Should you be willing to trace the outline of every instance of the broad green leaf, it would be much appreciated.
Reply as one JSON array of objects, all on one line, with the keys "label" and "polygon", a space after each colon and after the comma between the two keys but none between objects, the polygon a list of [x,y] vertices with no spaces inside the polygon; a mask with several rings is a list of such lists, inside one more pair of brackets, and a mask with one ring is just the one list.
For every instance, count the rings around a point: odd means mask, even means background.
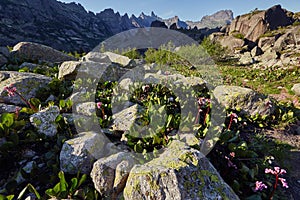
[{"label": "broad green leaf", "polygon": [[12,126],[14,122],[14,114],[8,113],[3,113],[1,116],[1,123],[7,127],[8,127],[8,128]]}]

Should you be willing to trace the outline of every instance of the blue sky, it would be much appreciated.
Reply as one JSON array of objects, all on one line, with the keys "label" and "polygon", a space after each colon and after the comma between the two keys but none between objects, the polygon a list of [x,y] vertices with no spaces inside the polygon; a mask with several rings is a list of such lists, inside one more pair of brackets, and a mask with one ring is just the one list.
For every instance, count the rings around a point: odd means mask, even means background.
[{"label": "blue sky", "polygon": [[107,8],[112,8],[117,11],[121,14],[128,13],[129,15],[134,14],[137,16],[142,12],[149,14],[153,11],[159,16],[163,18],[167,18],[172,17],[176,15],[182,20],[191,20],[196,21],[201,19],[205,15],[209,15],[223,9],[230,9],[234,12],[234,16],[246,13],[256,8],[261,9],[266,9],[274,5],[278,4],[282,5],[282,7],[294,12],[300,12],[300,4],[299,0],[284,0],[280,1],[276,0],[209,0],[207,1],[201,0],[143,0],[59,0],[65,2],[74,2],[79,3],[84,6],[86,10],[95,12],[99,12]]}]

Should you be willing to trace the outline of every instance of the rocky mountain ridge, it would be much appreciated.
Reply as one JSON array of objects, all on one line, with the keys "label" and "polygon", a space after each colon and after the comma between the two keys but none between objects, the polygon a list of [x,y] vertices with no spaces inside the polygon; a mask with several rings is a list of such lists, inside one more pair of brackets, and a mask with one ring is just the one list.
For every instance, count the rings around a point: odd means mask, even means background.
[{"label": "rocky mountain ridge", "polygon": [[137,17],[133,15],[130,17],[126,14],[122,16],[117,12],[112,9],[106,9],[99,13],[87,12],[82,5],[74,3],[64,3],[54,0],[0,0],[0,46],[13,46],[17,43],[23,41],[35,42],[47,45],[59,50],[70,51],[89,51],[105,39],[120,32],[136,28],[150,27],[152,22],[157,20],[165,23],[169,28],[172,26],[178,29],[180,28],[187,29],[191,27],[187,22],[183,22],[177,16],[169,19],[163,19],[159,17],[153,12],[149,16],[143,13]]}]

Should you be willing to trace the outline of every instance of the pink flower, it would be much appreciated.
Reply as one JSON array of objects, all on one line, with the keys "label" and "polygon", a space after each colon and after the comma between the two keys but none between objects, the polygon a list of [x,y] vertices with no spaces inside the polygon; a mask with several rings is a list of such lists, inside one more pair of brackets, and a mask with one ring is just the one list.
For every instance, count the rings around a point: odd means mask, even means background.
[{"label": "pink flower", "polygon": [[278,178],[281,182],[283,187],[288,188],[289,187],[286,181],[286,179],[282,178]]},{"label": "pink flower", "polygon": [[15,92],[17,91],[16,86],[15,88],[12,84],[8,86],[6,86],[3,88],[7,93],[8,91],[8,96],[15,96]]},{"label": "pink flower", "polygon": [[100,109],[102,105],[102,102],[97,102],[97,104],[96,104],[98,109]]},{"label": "pink flower", "polygon": [[267,188],[267,187],[264,183],[260,181],[256,181],[255,191],[262,191],[262,190]]},{"label": "pink flower", "polygon": [[270,173],[274,175],[275,175],[276,179],[276,182],[274,188],[276,188],[278,181],[279,179],[281,182],[283,187],[288,188],[288,183],[287,185],[286,179],[278,177],[280,176],[278,175],[282,175],[287,173],[285,169],[280,169],[280,167],[274,167],[274,170],[266,168],[265,171],[265,173]]},{"label": "pink flower", "polygon": [[274,175],[279,175],[286,174],[286,170],[282,169],[279,168],[281,167],[274,167],[274,170],[266,168],[265,171],[265,173],[270,173]]}]

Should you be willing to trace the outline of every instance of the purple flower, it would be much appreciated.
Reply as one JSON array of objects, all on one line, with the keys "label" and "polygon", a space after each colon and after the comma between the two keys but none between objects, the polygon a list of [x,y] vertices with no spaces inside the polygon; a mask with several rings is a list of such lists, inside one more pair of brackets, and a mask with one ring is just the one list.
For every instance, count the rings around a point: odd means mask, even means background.
[{"label": "purple flower", "polygon": [[256,181],[255,191],[262,191],[262,190],[267,188],[267,187],[264,183],[260,181]]}]

